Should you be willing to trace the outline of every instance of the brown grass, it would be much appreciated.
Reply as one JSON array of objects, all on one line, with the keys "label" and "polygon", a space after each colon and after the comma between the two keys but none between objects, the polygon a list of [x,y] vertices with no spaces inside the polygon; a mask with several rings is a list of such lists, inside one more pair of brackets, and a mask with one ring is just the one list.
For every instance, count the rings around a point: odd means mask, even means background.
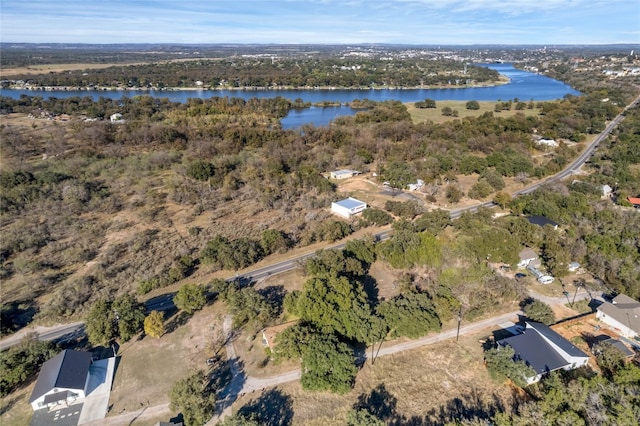
[{"label": "brown grass", "polygon": [[[361,395],[368,395],[381,385],[388,393],[386,403],[393,405],[395,400],[394,411],[396,415],[407,420],[413,417],[425,420],[429,424],[441,424],[449,418],[446,414],[458,398],[467,409],[478,408],[484,409],[496,400],[507,406],[512,398],[510,390],[505,386],[492,381],[482,363],[482,351],[477,336],[462,337],[457,346],[454,341],[450,341],[395,355],[378,359],[374,365],[367,363],[359,373],[353,390],[346,395],[337,395],[326,393],[316,393],[304,391],[298,381],[283,385],[278,388],[280,392],[292,398],[293,424],[310,425],[344,424],[346,416]],[[235,410],[260,397],[260,392],[242,398],[233,405]]]},{"label": "brown grass", "polygon": [[25,426],[29,425],[30,423],[33,412],[32,408],[28,401],[36,381],[34,380],[27,385],[17,390],[0,400],[0,425]]}]

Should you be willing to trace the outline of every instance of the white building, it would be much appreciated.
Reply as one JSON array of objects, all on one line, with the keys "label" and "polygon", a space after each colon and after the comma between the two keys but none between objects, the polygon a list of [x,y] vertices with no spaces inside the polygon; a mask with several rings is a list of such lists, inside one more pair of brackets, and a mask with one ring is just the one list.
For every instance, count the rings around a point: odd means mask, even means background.
[{"label": "white building", "polygon": [[519,262],[517,266],[520,268],[525,268],[537,259],[537,255],[534,250],[533,250],[529,248],[524,248],[526,249],[521,250],[519,254],[520,261]]},{"label": "white building", "polygon": [[85,398],[89,379],[89,371],[92,361],[92,353],[72,350],[65,350],[43,364],[29,401],[34,411],[36,410],[63,403],[68,405],[78,399]]},{"label": "white building", "polygon": [[414,183],[408,184],[408,188],[410,191],[414,191],[418,190],[424,186],[424,181],[420,179],[417,179],[416,183]]},{"label": "white building", "polygon": [[367,208],[367,204],[354,198],[350,197],[349,198],[336,202],[331,203],[331,211],[336,214],[343,217],[348,218],[363,211]]},{"label": "white building", "polygon": [[558,142],[552,139],[547,139],[541,138],[543,139],[539,139],[534,142],[538,145],[540,145],[555,148],[559,146]]},{"label": "white building", "polygon": [[613,189],[607,184],[601,186],[601,193],[603,198],[608,198],[612,196]]},{"label": "white building", "polygon": [[110,121],[116,123],[120,123],[124,121],[122,118],[122,114],[120,113],[115,113],[110,116]]},{"label": "white building", "polygon": [[534,266],[530,264],[526,267],[526,268],[529,272],[535,276],[538,282],[542,284],[549,284],[553,283],[554,279],[554,277],[550,275],[545,274],[539,270]]},{"label": "white building", "polygon": [[352,177],[356,175],[360,174],[360,172],[355,170],[343,169],[344,170],[339,170],[331,172],[330,173],[330,177],[333,179],[344,179]]},{"label": "white building", "polygon": [[611,303],[607,302],[600,305],[597,309],[596,317],[603,322],[613,328],[623,336],[629,338],[633,338],[640,335],[640,302],[637,301],[621,293],[613,299]]}]

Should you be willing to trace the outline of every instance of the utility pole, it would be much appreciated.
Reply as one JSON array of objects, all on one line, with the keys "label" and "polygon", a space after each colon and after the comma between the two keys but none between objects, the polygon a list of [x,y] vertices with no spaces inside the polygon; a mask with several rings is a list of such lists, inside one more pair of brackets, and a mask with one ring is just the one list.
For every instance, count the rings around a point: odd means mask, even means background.
[{"label": "utility pole", "polygon": [[457,330],[456,339],[456,343],[458,343],[459,338],[460,328],[462,317],[462,308],[461,306],[457,317]]}]

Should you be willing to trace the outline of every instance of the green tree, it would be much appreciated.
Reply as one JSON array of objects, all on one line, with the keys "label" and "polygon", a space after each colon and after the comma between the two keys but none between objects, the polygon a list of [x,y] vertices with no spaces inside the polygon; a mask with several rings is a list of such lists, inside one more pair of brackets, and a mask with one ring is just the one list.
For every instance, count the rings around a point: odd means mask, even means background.
[{"label": "green tree", "polygon": [[184,284],[178,291],[174,299],[174,303],[178,309],[182,310],[188,314],[192,314],[201,309],[206,305],[206,297],[204,288],[196,284]]},{"label": "green tree", "polygon": [[436,312],[436,308],[428,294],[411,291],[401,294],[391,300],[382,302],[378,307],[378,313],[381,315],[390,331],[391,336],[396,337],[405,336],[411,338],[421,337],[431,331],[440,330],[441,324]]},{"label": "green tree", "polygon": [[523,387],[527,385],[527,378],[535,376],[536,372],[533,368],[528,366],[522,361],[514,361],[515,351],[508,345],[490,349],[485,352],[485,362],[491,377],[495,380],[511,379],[518,386]]},{"label": "green tree", "polygon": [[540,322],[547,325],[553,324],[556,320],[555,315],[550,305],[547,304],[539,300],[535,299],[536,300],[531,301],[524,306],[523,311],[526,317],[534,321]]},{"label": "green tree", "polygon": [[304,283],[303,291],[298,297],[295,309],[303,321],[308,321],[324,333],[337,333],[347,338],[361,342],[365,342],[367,337],[367,324],[371,314],[371,309],[367,301],[367,296],[361,283],[344,277],[333,276],[322,278],[311,278]]},{"label": "green tree", "polygon": [[286,234],[281,231],[272,229],[268,229],[263,231],[261,235],[261,246],[263,251],[266,255],[276,253],[281,253],[286,251],[289,246],[289,242],[287,238]]},{"label": "green tree", "polygon": [[379,419],[372,414],[365,408],[361,408],[359,409],[354,409],[350,410],[347,416],[346,422],[347,426],[385,426],[385,422]]},{"label": "green tree", "polygon": [[164,318],[164,313],[160,311],[153,310],[144,320],[144,333],[152,337],[159,338],[165,333]]},{"label": "green tree", "polygon": [[453,111],[451,107],[446,106],[441,109],[442,116],[451,116],[453,115]]},{"label": "green tree", "polygon": [[478,101],[474,100],[470,100],[472,101],[468,101],[465,105],[466,109],[471,110],[478,110],[480,109],[480,105]]},{"label": "green tree", "polygon": [[511,195],[505,192],[497,192],[494,196],[494,197],[493,201],[503,209],[504,209],[508,206],[511,201]]},{"label": "green tree", "polygon": [[118,335],[122,341],[127,341],[141,331],[145,317],[145,309],[143,304],[138,302],[134,296],[128,293],[116,297],[111,307],[118,327]]},{"label": "green tree", "polygon": [[85,328],[89,341],[93,344],[107,346],[117,335],[116,319],[109,300],[102,299],[95,302],[91,307],[85,319]]},{"label": "green tree", "polygon": [[478,200],[488,197],[492,193],[492,188],[485,180],[481,179],[470,188],[468,195],[469,197]]},{"label": "green tree", "polygon": [[36,334],[28,334],[19,344],[0,352],[0,370],[2,373],[0,376],[0,396],[4,397],[19,387],[35,374],[43,363],[57,354],[60,349],[57,345],[52,342],[39,340]]},{"label": "green tree", "polygon": [[357,373],[357,368],[354,362],[354,355],[352,349],[344,343],[340,342],[333,334],[316,334],[310,341],[302,357],[302,368],[301,382],[303,389],[322,391],[327,391],[344,394],[350,391]]},{"label": "green tree", "polygon": [[238,327],[252,322],[257,331],[275,319],[277,315],[276,307],[267,300],[253,287],[247,287],[240,289],[235,286],[231,286],[224,296],[224,300],[233,316],[234,325]]},{"label": "green tree", "polygon": [[204,371],[198,371],[178,381],[172,388],[169,395],[170,401],[170,409],[177,412],[180,412],[183,416],[185,424],[192,426],[196,426],[203,425],[209,421],[215,412],[215,391],[211,386],[210,382],[207,375]]},{"label": "green tree", "polygon": [[362,212],[362,218],[367,222],[374,225],[379,226],[383,226],[388,224],[392,222],[393,218],[386,212],[382,210],[374,208],[368,208]]}]

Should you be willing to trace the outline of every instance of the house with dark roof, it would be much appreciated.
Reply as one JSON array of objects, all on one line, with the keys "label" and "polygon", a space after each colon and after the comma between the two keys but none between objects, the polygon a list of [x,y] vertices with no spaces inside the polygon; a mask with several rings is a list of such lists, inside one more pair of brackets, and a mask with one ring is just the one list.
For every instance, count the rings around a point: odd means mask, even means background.
[{"label": "house with dark roof", "polygon": [[509,346],[515,350],[514,360],[521,360],[531,367],[536,371],[536,375],[526,379],[528,384],[534,383],[540,380],[542,376],[556,370],[571,370],[586,365],[590,357],[549,327],[541,323],[531,321],[527,321],[525,329],[519,334],[501,340],[496,343],[501,346]]},{"label": "house with dark roof", "polygon": [[69,404],[77,399],[86,397],[86,391],[89,378],[89,371],[92,361],[92,354],[88,352],[84,352],[72,350],[65,350],[44,363],[42,367],[29,401],[35,411],[36,410],[63,403]]},{"label": "house with dark roof", "polygon": [[539,216],[535,215],[537,216],[531,216],[527,217],[527,219],[531,224],[543,227],[547,225],[551,226],[553,229],[557,229],[559,225],[554,221],[550,219],[543,216]]},{"label": "house with dark roof", "polygon": [[596,308],[596,318],[608,325],[621,335],[628,338],[633,338],[640,335],[640,302],[639,302],[624,294],[621,294],[612,299],[611,303],[605,302]]}]

